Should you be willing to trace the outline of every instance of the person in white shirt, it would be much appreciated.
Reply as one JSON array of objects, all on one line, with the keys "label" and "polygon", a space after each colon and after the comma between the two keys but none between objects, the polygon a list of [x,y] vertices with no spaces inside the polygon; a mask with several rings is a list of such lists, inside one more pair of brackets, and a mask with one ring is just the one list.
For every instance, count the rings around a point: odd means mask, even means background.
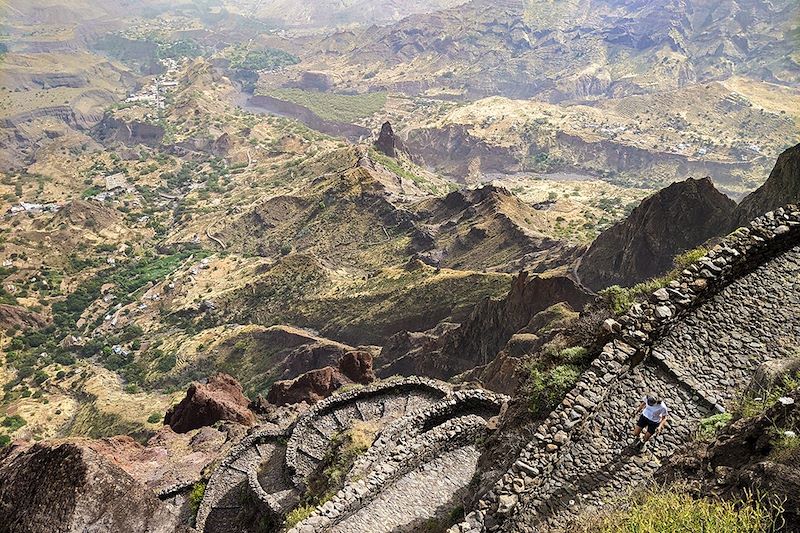
[{"label": "person in white shirt", "polygon": [[[666,422],[668,413],[668,409],[665,403],[653,394],[648,394],[642,401],[637,410],[637,413],[641,413],[633,431],[636,445],[640,447],[644,445],[655,434],[662,429]],[[640,436],[642,430],[645,430],[644,435]]]}]

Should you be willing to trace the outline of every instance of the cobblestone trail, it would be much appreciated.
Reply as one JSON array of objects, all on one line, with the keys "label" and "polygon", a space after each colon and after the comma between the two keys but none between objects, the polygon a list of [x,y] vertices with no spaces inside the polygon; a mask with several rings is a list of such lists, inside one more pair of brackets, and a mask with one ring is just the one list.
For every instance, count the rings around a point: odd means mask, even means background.
[{"label": "cobblestone trail", "polygon": [[422,410],[438,402],[451,391],[446,384],[419,378],[409,378],[402,380],[389,381],[334,396],[317,404],[301,417],[289,433],[266,427],[258,428],[234,446],[209,479],[203,500],[197,514],[197,530],[207,533],[239,532],[249,530],[255,509],[274,517],[281,517],[297,504],[308,477],[315,469],[326,453],[333,435],[349,428],[357,421],[375,421],[380,429],[409,412]]},{"label": "cobblestone trail", "polygon": [[461,504],[461,498],[476,468],[479,452],[474,446],[466,446],[445,453],[429,462],[422,465],[397,480],[366,505],[331,529],[331,533],[379,533],[419,531],[429,518],[439,515],[445,519],[453,508]]},{"label": "cobblestone trail", "polygon": [[258,464],[272,465],[283,465],[286,446],[280,442],[280,435],[272,432],[247,436],[245,441],[237,445],[237,450],[228,456],[212,475],[207,485],[202,504],[198,510],[196,522],[198,531],[217,532],[242,532],[242,522],[248,519],[249,510],[244,506],[252,494],[251,477],[256,474],[259,483],[277,508],[289,509],[296,502],[297,493],[282,473],[282,468],[260,475],[253,469]]},{"label": "cobblestone trail", "polygon": [[[553,443],[535,441],[520,459],[514,481],[516,490],[498,497],[499,521],[490,516],[484,525],[487,529],[520,532],[536,531],[542,521],[555,528],[566,526],[573,512],[599,506],[632,487],[647,481],[665,458],[679,446],[691,439],[701,419],[714,413],[717,407],[728,402],[747,384],[755,369],[766,360],[789,356],[800,342],[800,248],[796,247],[729,285],[677,324],[654,346],[650,357],[631,369],[624,368],[617,376],[610,375],[607,389],[592,399],[583,395],[568,399],[558,419],[579,422],[571,428],[563,427]],[[634,455],[629,446],[634,409],[649,390],[664,397],[671,410],[669,427],[650,444],[644,453]],[[505,511],[511,516],[505,522],[501,521]]]},{"label": "cobblestone trail", "polygon": [[411,390],[405,391],[387,390],[366,398],[336,406],[320,412],[314,418],[309,418],[306,424],[307,431],[295,431],[289,446],[294,446],[297,451],[296,467],[296,477],[304,482],[317,467],[324,457],[333,435],[351,427],[355,421],[376,421],[381,428],[391,421],[402,417],[405,413],[425,408],[435,403],[444,395],[434,390]]}]

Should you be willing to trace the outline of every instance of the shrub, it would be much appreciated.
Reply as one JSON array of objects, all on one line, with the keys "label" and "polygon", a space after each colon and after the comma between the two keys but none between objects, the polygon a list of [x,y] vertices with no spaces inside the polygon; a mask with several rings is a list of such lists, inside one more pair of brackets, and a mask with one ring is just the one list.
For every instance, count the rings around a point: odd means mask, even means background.
[{"label": "shrub", "polygon": [[717,432],[725,426],[732,420],[733,416],[731,413],[726,412],[714,415],[701,420],[700,423],[697,434],[697,438],[701,440],[709,440],[715,436]]},{"label": "shrub", "polygon": [[40,385],[46,381],[49,377],[48,375],[45,371],[41,370],[37,370],[35,373],[34,380],[35,383]]},{"label": "shrub", "polygon": [[576,528],[579,532],[618,533],[665,533],[669,532],[738,533],[761,533],[770,529],[774,522],[773,511],[770,506],[759,500],[734,502],[714,499],[693,499],[689,494],[673,489],[659,492],[648,492],[636,498],[630,508],[605,515],[589,517],[587,523]]},{"label": "shrub", "polygon": [[785,375],[781,382],[768,389],[746,395],[739,400],[734,410],[740,417],[752,417],[761,414],[777,402],[779,398],[800,386],[800,372],[786,376]]},{"label": "shrub", "polygon": [[286,517],[284,525],[284,529],[290,529],[310,516],[314,512],[315,507],[311,505],[301,505],[289,512]]},{"label": "shrub", "polygon": [[195,515],[205,494],[206,484],[202,482],[198,482],[193,485],[192,489],[189,494],[188,499],[189,504],[190,508]]},{"label": "shrub", "polygon": [[11,441],[11,440],[10,436],[6,435],[0,435],[0,449],[9,445]]},{"label": "shrub", "polygon": [[157,371],[163,373],[167,373],[175,367],[177,363],[177,359],[175,354],[171,353],[165,355],[158,360],[156,367]]},{"label": "shrub", "polygon": [[158,423],[162,420],[162,416],[158,413],[153,413],[148,417],[147,422],[153,424]]},{"label": "shrub", "polygon": [[798,459],[800,459],[800,439],[794,431],[778,431],[777,439],[772,442],[772,449],[769,454],[769,459],[776,462],[787,464],[792,464]]},{"label": "shrub", "polygon": [[525,386],[525,391],[528,398],[528,407],[531,412],[539,413],[551,410],[564,396],[567,392],[573,388],[580,375],[580,370],[577,366],[570,364],[556,366],[548,371],[543,371],[535,367],[530,369],[530,373]]},{"label": "shrub", "polygon": [[2,422],[2,426],[8,428],[8,432],[13,432],[22,427],[26,425],[26,421],[19,415],[12,415],[5,418]]},{"label": "shrub", "polygon": [[588,350],[581,346],[576,346],[563,349],[559,353],[559,357],[563,360],[572,363],[578,363],[583,362],[588,354]]}]

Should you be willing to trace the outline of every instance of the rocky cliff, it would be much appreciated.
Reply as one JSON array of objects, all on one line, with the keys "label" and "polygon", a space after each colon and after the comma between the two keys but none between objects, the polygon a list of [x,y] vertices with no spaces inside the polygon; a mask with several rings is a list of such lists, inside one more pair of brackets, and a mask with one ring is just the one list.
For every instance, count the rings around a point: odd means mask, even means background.
[{"label": "rocky cliff", "polygon": [[488,364],[515,334],[527,326],[538,313],[559,302],[566,302],[574,309],[580,309],[591,300],[591,295],[576,285],[571,279],[561,276],[531,276],[526,272],[522,272],[514,279],[511,289],[506,297],[500,300],[487,299],[477,305],[467,320],[459,326],[437,337],[422,336],[410,341],[408,334],[400,334],[390,339],[382,351],[380,359],[384,364],[378,371],[379,376],[389,376],[394,374],[434,376],[448,378],[478,366]]},{"label": "rocky cliff", "polygon": [[698,246],[724,232],[727,227],[735,209],[735,202],[716,190],[709,178],[699,179],[690,179],[673,184],[647,198],[625,219],[599,235],[583,256],[577,269],[581,282],[595,291],[613,285],[629,286],[644,280],[661,275],[673,267],[673,259],[682,252]]},{"label": "rocky cliff", "polygon": [[788,149],[781,154],[767,180],[762,186],[744,198],[733,213],[732,222],[732,227],[741,226],[760,214],[770,211],[789,203],[797,202],[800,197],[800,143]]},{"label": "rocky cliff", "polygon": [[132,531],[152,533],[169,533],[188,530],[177,525],[177,517],[157,499],[154,493],[137,482],[121,469],[91,449],[72,443],[38,443],[26,449],[20,447],[8,448],[0,457],[0,530],[4,533],[49,532],[58,533],[76,533],[90,531]]}]

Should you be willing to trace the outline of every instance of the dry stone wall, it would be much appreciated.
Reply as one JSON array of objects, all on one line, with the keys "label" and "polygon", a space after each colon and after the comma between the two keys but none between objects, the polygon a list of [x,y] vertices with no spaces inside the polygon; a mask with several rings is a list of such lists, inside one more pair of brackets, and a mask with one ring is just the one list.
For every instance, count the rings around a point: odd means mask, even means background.
[{"label": "dry stone wall", "polygon": [[[617,333],[559,406],[538,429],[511,468],[450,533],[493,531],[533,532],[547,527],[564,528],[576,513],[601,506],[619,493],[650,481],[661,460],[691,438],[702,418],[720,410],[747,383],[757,367],[766,360],[782,357],[800,342],[800,211],[796,206],[788,206],[765,215],[732,233],[666,287],[655,291],[647,302],[636,305],[618,321],[606,324]],[[634,409],[644,394],[651,391],[664,396],[672,410],[669,429],[656,437],[642,454],[632,452],[629,446]]]},{"label": "dry stone wall", "polygon": [[304,489],[306,480],[322,460],[331,437],[336,433],[351,426],[353,420],[391,420],[401,417],[407,412],[418,410],[434,404],[451,392],[449,385],[439,381],[415,377],[403,379],[383,381],[367,387],[350,391],[332,396],[318,403],[302,416],[294,428],[286,450],[286,463],[296,487]]},{"label": "dry stone wall", "polygon": [[[474,473],[477,462],[476,443],[487,434],[489,420],[498,414],[507,397],[480,389],[455,392],[428,408],[408,414],[385,429],[365,455],[358,460],[351,471],[345,487],[289,533],[319,533],[333,531],[353,531],[388,532],[402,526],[408,527],[416,520],[434,518],[444,504],[456,500],[459,492],[465,490]],[[428,497],[427,505],[416,505],[409,501],[404,507],[398,504],[398,495],[411,486],[415,486]],[[453,456],[474,457],[467,464],[453,465],[441,458]],[[367,523],[376,529],[362,529]]]},{"label": "dry stone wall", "polygon": [[[333,436],[360,421],[373,421],[384,428],[378,440],[381,446],[369,451],[370,463],[364,463],[367,493],[373,496],[391,479],[395,479],[443,454],[473,442],[485,428],[487,418],[496,415],[506,398],[484,390],[453,391],[450,385],[436,380],[412,377],[388,380],[335,395],[315,405],[300,417],[293,426],[283,431],[275,427],[258,427],[232,448],[210,477],[196,518],[197,530],[212,533],[242,531],[243,521],[252,520],[254,509],[279,521],[298,501],[306,486],[307,479],[323,459]],[[405,445],[413,438],[413,445]]]}]

